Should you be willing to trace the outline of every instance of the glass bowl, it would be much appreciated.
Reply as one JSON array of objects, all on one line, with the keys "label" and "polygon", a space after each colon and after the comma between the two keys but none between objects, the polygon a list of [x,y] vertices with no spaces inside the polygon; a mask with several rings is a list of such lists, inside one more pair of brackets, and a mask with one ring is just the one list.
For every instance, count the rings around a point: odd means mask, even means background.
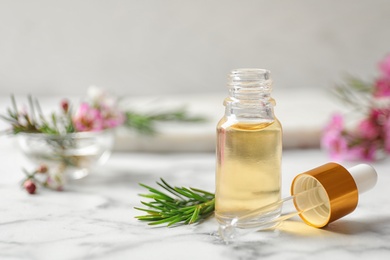
[{"label": "glass bowl", "polygon": [[23,153],[29,160],[38,165],[45,164],[48,168],[51,175],[58,181],[65,179],[80,179],[88,175],[92,167],[106,162],[110,156],[114,141],[114,133],[112,129],[99,132],[84,132],[61,135],[53,135],[37,133],[21,133],[17,135],[19,145]]}]

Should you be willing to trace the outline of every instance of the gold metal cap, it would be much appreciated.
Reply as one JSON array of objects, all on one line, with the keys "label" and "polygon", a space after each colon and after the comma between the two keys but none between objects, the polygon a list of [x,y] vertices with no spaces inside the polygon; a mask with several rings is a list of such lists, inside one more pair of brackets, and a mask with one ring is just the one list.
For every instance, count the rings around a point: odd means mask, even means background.
[{"label": "gold metal cap", "polygon": [[319,187],[314,195],[303,197],[298,197],[294,202],[296,209],[300,211],[308,207],[320,204],[321,205],[313,208],[313,209],[300,213],[299,215],[304,222],[312,226],[320,228],[354,211],[358,203],[358,199],[359,195],[357,185],[353,177],[347,169],[336,163],[328,163],[298,175],[294,179],[291,186],[291,194],[293,195],[317,187]]}]

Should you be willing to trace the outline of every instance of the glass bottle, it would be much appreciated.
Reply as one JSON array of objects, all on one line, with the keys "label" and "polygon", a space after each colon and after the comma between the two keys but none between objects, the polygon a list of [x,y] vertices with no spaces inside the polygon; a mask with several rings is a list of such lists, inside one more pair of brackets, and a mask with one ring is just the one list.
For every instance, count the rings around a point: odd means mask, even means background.
[{"label": "glass bottle", "polygon": [[[272,82],[270,75],[270,71],[262,69],[238,69],[231,71],[228,80],[229,96],[224,100],[225,114],[217,126],[217,143],[216,154],[217,158],[216,169],[216,193],[215,216],[219,223],[223,225],[240,216],[255,209],[278,201],[281,197],[281,168],[282,146],[282,126],[274,114],[275,101],[271,98]],[[280,214],[280,207],[275,207],[256,218],[235,224],[242,228],[248,227],[277,218]]]}]

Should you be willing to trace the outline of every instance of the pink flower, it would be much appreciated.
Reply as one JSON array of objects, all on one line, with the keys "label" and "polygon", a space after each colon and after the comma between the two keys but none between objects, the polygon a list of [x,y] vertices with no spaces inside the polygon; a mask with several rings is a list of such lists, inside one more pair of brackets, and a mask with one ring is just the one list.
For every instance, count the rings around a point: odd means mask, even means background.
[{"label": "pink flower", "polygon": [[384,148],[386,152],[390,153],[390,118],[388,118],[387,122],[385,124],[383,129],[384,133]]},{"label": "pink flower", "polygon": [[100,131],[104,129],[104,120],[99,110],[95,108],[90,107],[88,103],[82,103],[80,106],[73,119],[73,123],[76,130],[81,132],[86,131]]},{"label": "pink flower", "polygon": [[384,77],[390,78],[390,55],[386,56],[379,64],[379,68],[382,73]]},{"label": "pink flower", "polygon": [[326,127],[325,127],[321,142],[322,147],[325,148],[333,159],[337,159],[348,149],[348,145],[347,140],[343,137],[342,133],[344,125],[344,121],[342,115],[336,114],[332,116],[330,121]]},{"label": "pink flower", "polygon": [[[331,159],[339,161],[352,160],[360,160],[373,161],[375,158],[377,147],[375,142],[368,141],[364,141],[359,134],[360,133],[349,132],[344,129],[344,121],[343,117],[339,114],[332,115],[332,117],[328,125],[325,127],[321,142],[323,148],[327,150]],[[371,125],[367,124],[365,121],[362,125],[363,129],[363,133],[370,135],[375,135],[375,129],[372,129]]]},{"label": "pink flower", "polygon": [[387,76],[389,77],[382,77],[377,80],[376,81],[374,87],[375,87],[374,92],[374,96],[377,97],[389,97],[390,95],[390,75]]},{"label": "pink flower", "polygon": [[374,119],[369,117],[370,118],[366,118],[359,123],[358,126],[358,133],[361,138],[369,139],[372,140],[378,137],[380,137],[379,136],[381,132],[381,128]]},{"label": "pink flower", "polygon": [[112,128],[116,127],[122,124],[125,120],[124,113],[120,111],[114,107],[105,107],[107,106],[92,107],[87,103],[82,103],[79,108],[79,109],[73,119],[73,123],[77,131],[100,131],[105,129]]},{"label": "pink flower", "polygon": [[384,126],[386,124],[390,117],[390,108],[386,108],[375,108],[371,110],[369,117],[376,122],[376,124],[380,126]]},{"label": "pink flower", "polygon": [[104,120],[104,127],[105,129],[110,128],[114,128],[123,124],[125,120],[125,116],[123,112],[122,112],[114,106],[111,106],[113,107],[103,105],[100,107],[100,111]]},{"label": "pink flower", "polygon": [[333,131],[337,131],[337,132],[341,131],[344,127],[344,119],[342,115],[337,113],[332,116],[330,121],[327,127],[326,126],[326,130]]},{"label": "pink flower", "polygon": [[[364,118],[353,128],[345,128],[342,116],[338,115],[334,115],[329,123],[324,130],[322,138],[322,146],[329,151],[330,157],[341,160],[365,160],[372,161],[377,159],[381,156],[383,152],[390,153],[390,55],[388,55],[378,64],[380,72],[379,77],[370,85],[365,85],[370,92],[364,91],[365,98],[368,98],[368,106],[362,109]],[[355,89],[351,86],[351,93],[345,92],[346,95],[352,95]],[[359,90],[356,90],[356,97],[361,94]],[[360,111],[360,106],[358,102],[356,108]],[[371,92],[372,96],[365,96]]]},{"label": "pink flower", "polygon": [[362,142],[362,143],[355,145],[354,146],[349,148],[348,152],[345,155],[344,160],[356,161],[359,160],[370,161],[374,161],[376,158],[376,154],[377,148],[375,144],[376,143],[368,142]]},{"label": "pink flower", "polygon": [[375,85],[374,96],[377,97],[389,97],[390,95],[390,55],[389,55],[383,59],[379,64],[378,66],[381,73],[380,77],[376,80]]},{"label": "pink flower", "polygon": [[[111,96],[105,91],[99,88],[93,86],[88,89],[87,102],[86,104],[89,104],[89,111],[86,113],[92,113],[93,108],[99,115],[98,117],[99,121],[98,123],[99,127],[95,130],[102,129],[114,128],[123,124],[125,120],[125,114],[118,108],[117,104],[117,100],[115,97]],[[89,125],[89,119],[88,122],[80,124],[82,125],[80,126]],[[84,131],[90,131],[87,126]],[[76,126],[77,131],[79,129]],[[83,129],[82,126],[80,129]],[[92,117],[94,116],[90,115]]]},{"label": "pink flower", "polygon": [[325,135],[323,140],[322,143],[323,148],[325,148],[328,152],[330,157],[334,160],[344,160],[348,150],[348,144],[345,138],[342,137],[342,135]]},{"label": "pink flower", "polygon": [[122,125],[124,121],[124,117],[122,114],[121,116],[113,117],[114,118],[109,118],[105,120],[104,121],[104,128],[114,128],[121,125],[121,123]]},{"label": "pink flower", "polygon": [[327,145],[328,141],[335,139],[333,138],[338,138],[341,134],[342,131],[344,127],[344,119],[342,115],[340,114],[334,114],[331,118],[329,123],[325,127],[324,132],[324,136],[323,140],[325,145]]}]

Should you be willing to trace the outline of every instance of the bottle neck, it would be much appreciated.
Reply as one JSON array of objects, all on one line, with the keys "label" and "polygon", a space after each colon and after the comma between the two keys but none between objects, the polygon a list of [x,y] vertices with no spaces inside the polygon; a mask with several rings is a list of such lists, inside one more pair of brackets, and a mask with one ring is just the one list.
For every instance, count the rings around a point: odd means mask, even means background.
[{"label": "bottle neck", "polygon": [[270,71],[261,69],[238,69],[232,71],[228,79],[229,96],[225,99],[224,104],[226,108],[225,113],[226,116],[235,116],[239,119],[248,120],[274,121],[275,117],[273,111],[275,103],[271,97],[272,85],[272,81],[270,77]]}]

